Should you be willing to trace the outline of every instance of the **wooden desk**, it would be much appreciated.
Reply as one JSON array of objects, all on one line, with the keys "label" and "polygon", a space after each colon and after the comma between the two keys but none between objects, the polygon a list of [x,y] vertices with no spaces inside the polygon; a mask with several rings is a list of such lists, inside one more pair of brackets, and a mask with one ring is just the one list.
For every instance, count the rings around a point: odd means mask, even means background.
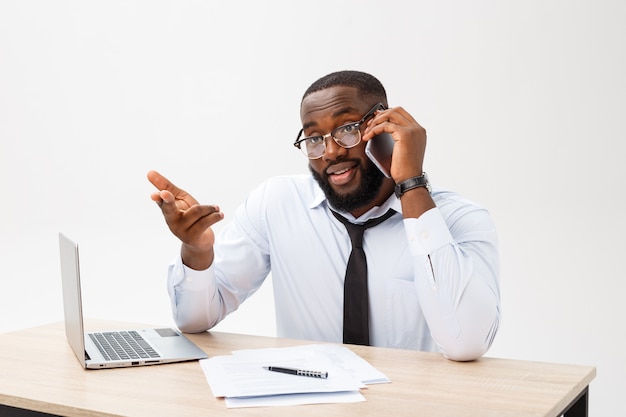
[{"label": "wooden desk", "polygon": [[[0,415],[34,416],[51,415],[76,416],[289,416],[406,416],[419,417],[456,416],[516,416],[559,416],[569,409],[567,416],[587,416],[588,386],[595,376],[595,368],[589,367],[488,358],[466,363],[448,361],[438,354],[404,350],[355,346],[347,346],[393,380],[390,384],[372,385],[363,391],[366,402],[346,404],[330,404],[259,408],[227,409],[223,400],[214,398],[199,364],[195,362],[121,369],[83,371],[66,341],[62,322],[0,335]],[[309,343],[304,341],[214,332],[189,336],[211,356],[231,354],[236,349],[291,346]],[[87,328],[107,329],[135,327],[127,324],[89,321]]]}]

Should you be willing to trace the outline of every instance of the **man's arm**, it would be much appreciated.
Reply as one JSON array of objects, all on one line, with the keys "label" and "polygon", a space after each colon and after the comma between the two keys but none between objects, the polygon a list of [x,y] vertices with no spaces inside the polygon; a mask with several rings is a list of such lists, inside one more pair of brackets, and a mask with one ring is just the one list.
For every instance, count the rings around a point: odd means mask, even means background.
[{"label": "man's arm", "polygon": [[151,197],[161,209],[166,222],[172,233],[181,240],[181,256],[185,265],[195,270],[205,270],[212,264],[214,255],[213,248],[215,238],[211,226],[224,218],[217,205],[201,205],[190,195],[170,182],[167,178],[155,171],[150,171],[147,176],[149,180],[159,191],[153,193]]},{"label": "man's arm", "polygon": [[216,293],[214,275],[209,269],[214,259],[214,234],[211,226],[224,217],[217,206],[202,206],[190,195],[170,182],[167,178],[155,171],[148,171],[147,178],[159,190],[151,195],[152,200],[160,207],[165,220],[172,233],[181,240],[180,258],[170,266],[168,273],[168,292],[171,300],[173,316],[178,327],[184,332],[202,332],[213,326],[219,319],[211,321],[211,317],[216,315],[208,312],[211,305],[209,301]]},{"label": "man's arm", "polygon": [[[234,219],[221,233],[219,247],[214,246],[215,238],[210,226],[224,217],[216,206],[198,206],[196,201],[183,191],[175,187],[157,173],[151,172],[148,176],[156,187],[177,196],[172,203],[168,194],[163,191],[153,194],[153,200],[160,204],[167,223],[173,233],[183,241],[181,254],[168,268],[168,291],[171,302],[173,317],[179,329],[185,332],[194,333],[205,331],[216,325],[231,312],[237,309],[242,302],[259,288],[269,271],[269,260],[265,251],[258,247],[258,240],[248,239],[251,232],[245,206],[257,206],[249,201],[254,195],[263,200],[263,187],[248,197],[248,204],[238,208],[234,215]],[[253,212],[257,217],[260,211],[253,208]],[[201,242],[208,242],[209,246],[205,247]],[[194,206],[198,212],[194,214]],[[245,224],[249,230],[243,229]],[[199,239],[193,240],[196,235]]]},{"label": "man's arm", "polygon": [[[426,130],[405,110],[401,107],[378,111],[369,122],[362,139],[367,141],[384,132],[390,134],[394,140],[394,147],[391,166],[391,174],[396,184],[411,178],[423,175],[423,164],[426,146]],[[402,210],[404,218],[418,218],[425,212],[436,206],[428,191],[425,187],[418,187],[405,192],[401,198]]]},{"label": "man's arm", "polygon": [[[421,307],[427,321],[433,337],[446,357],[455,360],[471,360],[482,356],[490,346],[499,324],[500,312],[499,281],[499,261],[495,229],[487,212],[470,204],[461,204],[443,216],[444,207],[437,207],[427,187],[418,187],[408,191],[400,197],[407,236],[413,253],[416,288]],[[377,112],[369,122],[362,139],[366,141],[383,132],[391,134],[395,141],[391,167],[391,174],[396,184],[411,178],[423,175],[423,164],[426,146],[426,131],[410,114],[400,107]]]},{"label": "man's arm", "polygon": [[499,259],[495,228],[486,210],[469,203],[441,202],[441,207],[429,211],[417,219],[405,219],[405,227],[414,261],[415,281],[418,298],[432,335],[444,355],[449,359],[462,361],[473,360],[483,355],[490,347],[499,325],[500,318]]}]

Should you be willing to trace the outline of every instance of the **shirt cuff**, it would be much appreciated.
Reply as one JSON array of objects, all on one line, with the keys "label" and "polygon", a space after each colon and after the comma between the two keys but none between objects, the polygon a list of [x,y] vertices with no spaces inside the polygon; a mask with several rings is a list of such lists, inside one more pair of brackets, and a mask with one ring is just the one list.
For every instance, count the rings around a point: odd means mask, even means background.
[{"label": "shirt cuff", "polygon": [[428,255],[441,248],[455,242],[445,221],[438,208],[432,208],[424,213],[418,218],[410,218],[404,219],[405,230],[412,256],[421,256]]},{"label": "shirt cuff", "polygon": [[169,277],[170,283],[170,287],[174,287],[188,291],[197,291],[205,289],[213,283],[214,271],[213,265],[206,269],[198,271],[190,268],[183,264],[182,259],[179,255],[170,266],[170,272]]}]

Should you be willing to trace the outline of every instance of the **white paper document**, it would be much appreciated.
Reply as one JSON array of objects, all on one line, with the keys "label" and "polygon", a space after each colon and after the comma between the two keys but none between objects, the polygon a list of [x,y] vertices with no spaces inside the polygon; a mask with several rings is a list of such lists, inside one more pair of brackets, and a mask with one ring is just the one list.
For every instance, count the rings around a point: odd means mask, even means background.
[{"label": "white paper document", "polygon": [[[365,401],[359,390],[366,387],[364,383],[375,383],[390,382],[388,378],[346,347],[332,345],[307,345],[298,347],[242,350],[234,351],[232,355],[214,357],[199,361],[213,393],[217,397],[225,397],[228,408],[324,403],[352,402]],[[287,374],[270,371],[263,367],[278,366],[313,371],[328,372],[328,378],[317,378]]]},{"label": "white paper document", "polygon": [[268,407],[266,406],[284,406],[310,404],[339,403],[347,403],[362,402],[366,401],[362,394],[358,391],[343,391],[339,392],[317,393],[276,395],[257,397],[247,397],[243,398],[237,397],[225,397],[226,408]]},{"label": "white paper document", "polygon": [[369,384],[386,383],[391,382],[385,375],[359,356],[344,346],[325,344],[307,345],[285,348],[250,349],[246,350],[238,350],[233,352],[234,356],[242,357],[249,356],[254,357],[258,355],[262,355],[267,359],[278,361],[288,352],[297,356],[298,354],[313,353],[322,355],[336,367],[353,376],[365,384]]}]

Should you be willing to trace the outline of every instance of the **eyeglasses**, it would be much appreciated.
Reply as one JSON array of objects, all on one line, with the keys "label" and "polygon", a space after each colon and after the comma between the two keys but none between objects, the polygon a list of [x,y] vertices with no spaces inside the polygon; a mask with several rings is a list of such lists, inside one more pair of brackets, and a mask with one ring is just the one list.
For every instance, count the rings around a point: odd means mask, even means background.
[{"label": "eyeglasses", "polygon": [[374,115],[376,111],[385,109],[386,108],[382,103],[378,103],[368,111],[359,121],[343,125],[334,129],[329,133],[325,135],[312,136],[301,138],[304,129],[301,129],[293,146],[298,148],[310,159],[317,159],[322,157],[326,148],[326,139],[331,136],[338,145],[344,148],[351,148],[359,144],[361,140],[360,126],[367,120]]}]

